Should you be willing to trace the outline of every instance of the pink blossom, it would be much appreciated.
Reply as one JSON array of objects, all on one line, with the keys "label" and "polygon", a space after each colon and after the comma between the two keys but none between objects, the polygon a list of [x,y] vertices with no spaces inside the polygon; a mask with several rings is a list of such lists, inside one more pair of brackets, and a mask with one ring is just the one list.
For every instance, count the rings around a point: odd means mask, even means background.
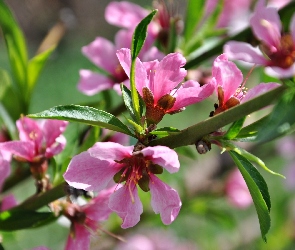
[{"label": "pink blossom", "polygon": [[[201,87],[199,83],[191,80],[185,82],[181,84],[180,83],[188,73],[183,67],[186,62],[185,58],[179,53],[171,53],[166,56],[159,62],[158,60],[142,63],[138,57],[136,61],[136,70],[135,77],[136,87],[146,104],[146,117],[149,123],[156,123],[160,122],[164,115],[168,113],[171,114],[182,110],[187,106],[202,101],[211,95],[214,90],[214,84],[210,83]],[[129,49],[119,49],[117,55],[122,67],[129,77],[131,62],[131,53]]]},{"label": "pink blossom", "polygon": [[129,140],[130,142],[130,137],[128,135],[121,133],[112,131],[107,129],[103,129],[102,132],[102,141],[106,141],[115,142],[120,144],[126,146],[130,145]]},{"label": "pink blossom", "polygon": [[66,216],[71,220],[72,224],[71,232],[67,240],[65,250],[86,250],[90,248],[90,241],[91,235],[97,231],[100,227],[99,222],[107,220],[109,216],[112,211],[108,208],[108,203],[110,195],[114,192],[114,187],[106,190],[101,191],[98,196],[93,199],[87,204],[83,206],[79,207],[78,205],[76,209],[69,209],[69,214]]},{"label": "pink blossom", "polygon": [[50,158],[59,153],[64,149],[66,143],[66,139],[62,134],[66,128],[67,122],[63,121],[55,120],[46,120],[39,123],[27,117],[23,117],[17,121],[16,124],[19,131],[19,141],[12,141],[0,143],[0,150],[6,151],[15,156],[19,160],[31,162],[37,162],[44,158]]},{"label": "pink blossom", "polygon": [[253,203],[251,195],[249,191],[246,183],[242,175],[238,169],[236,168],[231,172],[226,181],[226,184],[225,191],[228,199],[231,204],[239,208],[245,208],[249,206]]},{"label": "pink blossom", "polygon": [[251,89],[245,94],[243,79],[242,73],[233,62],[228,61],[227,54],[222,54],[216,58],[213,64],[212,73],[212,79],[211,81],[215,83],[216,92],[218,96],[219,103],[213,115],[215,115],[239,104],[247,101],[255,97],[273,89],[281,85],[280,84],[274,83],[261,83]]},{"label": "pink blossom", "polygon": [[177,172],[180,167],[177,154],[172,150],[167,147],[161,146],[150,147],[138,146],[123,146],[119,144],[111,142],[99,142],[87,151],[75,156],[70,163],[64,177],[67,182],[72,186],[79,189],[98,191],[104,189],[113,178],[117,183],[126,182],[123,186],[118,189],[110,196],[109,207],[119,215],[123,221],[122,228],[127,228],[135,225],[139,222],[141,213],[143,212],[143,207],[138,195],[136,184],[144,191],[151,191],[152,200],[151,204],[155,213],[159,213],[164,224],[171,224],[177,216],[181,205],[180,199],[176,191],[157,178],[154,174],[159,174],[163,171],[162,167],[171,173]]},{"label": "pink blossom", "polygon": [[[119,83],[123,83],[129,87],[129,80],[127,76],[121,66],[116,56],[116,51],[120,48],[125,47],[129,48],[131,45],[132,35],[132,31],[126,30],[120,30],[115,37],[115,44],[113,44],[108,40],[102,37],[98,37],[92,42],[89,45],[82,47],[82,53],[92,62],[99,68],[103,70],[106,74],[94,72],[90,70],[84,69],[80,69],[80,79],[78,85],[78,89],[82,92],[87,95],[93,95],[107,89],[113,89],[120,93],[121,93],[120,87]],[[144,60],[150,60],[159,59],[163,57],[162,53],[158,51],[156,47],[152,47],[152,42],[146,42],[139,56]]]},{"label": "pink blossom", "polygon": [[257,38],[261,43],[259,49],[243,42],[231,41],[224,46],[224,50],[228,55],[230,59],[239,60],[265,66],[266,73],[276,77],[287,78],[293,76],[295,72],[295,15],[293,15],[290,26],[290,30],[291,34],[287,34],[281,35],[282,25],[277,10],[272,7],[264,7],[264,1],[259,1],[255,9],[254,14],[250,20],[250,24],[253,32]]},{"label": "pink blossom", "polygon": [[5,180],[10,174],[11,170],[10,171],[10,166],[11,154],[8,152],[3,150],[1,151],[0,149],[0,190],[1,190]]}]

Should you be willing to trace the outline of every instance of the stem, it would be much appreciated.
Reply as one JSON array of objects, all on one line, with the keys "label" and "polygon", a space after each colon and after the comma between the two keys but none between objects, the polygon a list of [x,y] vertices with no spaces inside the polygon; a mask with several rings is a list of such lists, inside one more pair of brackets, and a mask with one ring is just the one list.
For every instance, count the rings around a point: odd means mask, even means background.
[{"label": "stem", "polygon": [[35,195],[24,201],[24,202],[17,206],[12,209],[21,209],[36,210],[42,207],[47,205],[52,202],[66,195],[65,191],[65,187],[66,183],[64,182],[61,183],[50,190],[44,193],[41,193],[37,195]]},{"label": "stem", "polygon": [[136,58],[132,60],[130,72],[130,80],[131,94],[133,107],[135,116],[138,123],[140,122],[140,113],[139,100],[137,91],[135,81],[135,66]]},{"label": "stem", "polygon": [[206,120],[196,124],[181,131],[177,134],[154,140],[150,142],[149,146],[153,146],[158,145],[167,146],[171,148],[174,148],[182,146],[191,145],[205,136],[217,130],[222,127],[239,119],[270,104],[280,96],[286,88],[285,86],[281,86],[270,91],[248,101],[242,104],[236,106],[217,115]]}]

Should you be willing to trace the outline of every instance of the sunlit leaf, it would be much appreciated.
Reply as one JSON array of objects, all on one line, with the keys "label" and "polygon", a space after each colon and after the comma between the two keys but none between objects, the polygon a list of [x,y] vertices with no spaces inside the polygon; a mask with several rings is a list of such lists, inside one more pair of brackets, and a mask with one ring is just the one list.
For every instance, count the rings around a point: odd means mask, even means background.
[{"label": "sunlit leaf", "polygon": [[124,124],[117,118],[111,114],[101,110],[98,110],[94,108],[85,106],[73,105],[67,105],[63,106],[57,106],[47,110],[41,112],[36,114],[31,114],[27,117],[36,118],[55,119],[82,123],[97,126],[115,131],[124,133],[133,136],[126,125]]},{"label": "sunlit leaf", "polygon": [[239,133],[243,125],[246,118],[247,117],[244,117],[234,122],[227,131],[225,135],[224,136],[225,139],[231,140],[235,138]]},{"label": "sunlit leaf", "polygon": [[264,241],[266,242],[266,235],[270,228],[271,220],[269,212],[270,212],[271,204],[270,197],[268,192],[268,188],[266,182],[254,166],[244,157],[233,151],[229,151],[232,158],[239,169],[248,187],[250,193],[252,197],[257,213],[260,225],[261,234]]}]

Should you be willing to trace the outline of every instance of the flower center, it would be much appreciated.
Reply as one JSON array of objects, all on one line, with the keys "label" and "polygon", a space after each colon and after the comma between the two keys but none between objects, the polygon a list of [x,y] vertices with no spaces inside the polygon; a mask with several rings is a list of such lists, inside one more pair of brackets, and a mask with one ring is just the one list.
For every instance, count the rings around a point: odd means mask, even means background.
[{"label": "flower center", "polygon": [[262,51],[270,58],[271,62],[270,61],[270,66],[276,66],[285,69],[287,69],[294,64],[295,60],[295,45],[293,41],[292,37],[290,34],[286,34],[281,37],[280,44],[280,46],[277,51],[273,52],[272,52],[264,45],[262,45]]}]

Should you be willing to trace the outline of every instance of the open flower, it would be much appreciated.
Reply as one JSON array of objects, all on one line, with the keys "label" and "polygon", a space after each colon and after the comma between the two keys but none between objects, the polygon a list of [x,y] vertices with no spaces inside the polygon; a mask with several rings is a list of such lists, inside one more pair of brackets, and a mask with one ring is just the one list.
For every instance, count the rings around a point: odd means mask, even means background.
[{"label": "open flower", "polygon": [[9,153],[19,160],[23,161],[34,162],[40,162],[43,158],[48,159],[61,152],[64,148],[66,143],[66,139],[62,134],[64,131],[68,122],[64,121],[54,120],[46,120],[39,123],[27,117],[23,117],[17,121],[16,124],[19,131],[19,141],[11,141],[0,143],[0,149]]},{"label": "open flower", "polygon": [[227,54],[222,54],[216,58],[213,64],[212,71],[212,82],[215,82],[216,90],[218,97],[219,102],[213,115],[215,115],[224,111],[241,103],[243,103],[276,87],[280,86],[280,84],[274,83],[261,83],[256,86],[247,92],[245,91],[242,73],[233,62],[228,61]]},{"label": "open flower", "polygon": [[137,184],[142,190],[151,192],[151,204],[155,213],[160,213],[163,224],[169,224],[174,221],[178,214],[181,206],[181,202],[179,196],[176,191],[160,180],[156,175],[162,173],[164,167],[168,172],[172,173],[177,172],[180,166],[176,152],[164,146],[146,147],[142,147],[136,148],[132,146],[127,147],[113,142],[99,142],[87,151],[73,157],[64,176],[65,180],[72,186],[79,189],[98,191],[103,190],[113,178],[117,183],[126,182],[123,186],[118,189],[110,196],[109,207],[119,215],[123,220],[122,228],[127,228],[135,225],[139,222],[141,213],[143,212],[143,207],[138,195]]},{"label": "open flower", "polygon": [[86,250],[90,248],[90,239],[91,235],[95,233],[100,227],[99,221],[100,222],[107,220],[109,216],[112,211],[108,208],[108,203],[110,195],[114,192],[114,188],[109,188],[109,189],[101,191],[98,196],[93,199],[88,203],[86,205],[80,206],[72,204],[68,207],[66,215],[70,220],[72,222],[71,227],[71,231],[67,241],[65,249],[68,250]]},{"label": "open flower", "polygon": [[[128,77],[125,73],[120,64],[116,56],[117,49],[124,47],[130,47],[132,38],[132,31],[126,30],[120,30],[115,37],[115,45],[108,40],[102,37],[98,37],[92,42],[89,45],[82,47],[82,51],[85,56],[99,68],[106,72],[106,74],[99,73],[91,71],[92,70],[82,69],[80,71],[80,79],[78,85],[78,89],[82,92],[87,95],[93,95],[107,89],[113,89],[120,93],[121,93],[120,87],[120,83],[124,83],[125,85],[129,86],[129,81]],[[143,60],[150,60],[159,59],[165,56],[155,47],[151,47],[152,43],[146,43],[143,48],[139,56]]]},{"label": "open flower", "polygon": [[255,9],[254,14],[250,20],[250,24],[254,34],[261,43],[259,48],[253,47],[249,44],[243,42],[229,41],[224,47],[224,52],[228,55],[230,59],[239,60],[265,66],[268,74],[276,77],[287,78],[293,76],[295,73],[295,15],[293,15],[290,26],[290,30],[291,34],[281,34],[282,26],[277,10],[274,8],[264,6],[264,1],[259,1]]},{"label": "open flower", "polygon": [[[157,60],[149,62],[142,62],[137,57],[136,64],[135,81],[137,90],[142,97],[146,105],[146,116],[148,123],[152,124],[152,123],[156,124],[160,122],[165,114],[172,114],[183,110],[187,106],[202,101],[211,95],[214,90],[214,84],[210,82],[211,83],[206,84],[201,87],[199,83],[191,80],[185,82],[181,84],[181,82],[188,72],[183,67],[186,62],[185,58],[179,53],[171,53],[164,57],[160,62]],[[131,54],[130,49],[119,49],[117,53],[118,58],[126,74],[129,76],[131,64]]]}]

